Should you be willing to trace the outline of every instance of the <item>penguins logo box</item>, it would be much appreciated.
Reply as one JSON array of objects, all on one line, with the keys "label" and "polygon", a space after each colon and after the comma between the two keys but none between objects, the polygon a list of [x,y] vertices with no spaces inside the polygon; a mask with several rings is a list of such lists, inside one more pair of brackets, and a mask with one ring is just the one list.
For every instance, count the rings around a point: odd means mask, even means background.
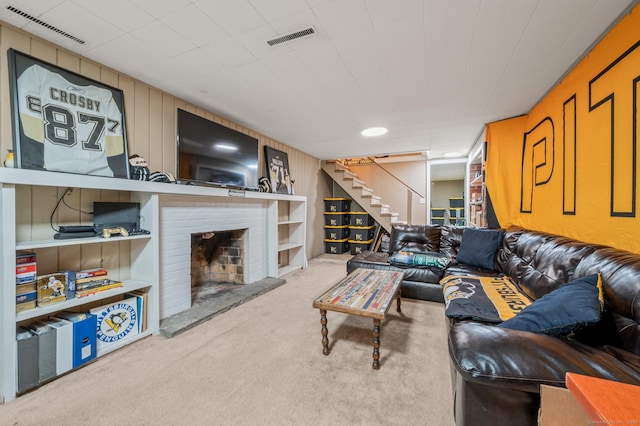
[{"label": "penguins logo box", "polygon": [[98,355],[102,354],[120,346],[127,339],[138,334],[138,324],[139,318],[137,298],[134,297],[125,299],[121,301],[89,310],[91,313],[97,317],[97,334],[96,338]]}]

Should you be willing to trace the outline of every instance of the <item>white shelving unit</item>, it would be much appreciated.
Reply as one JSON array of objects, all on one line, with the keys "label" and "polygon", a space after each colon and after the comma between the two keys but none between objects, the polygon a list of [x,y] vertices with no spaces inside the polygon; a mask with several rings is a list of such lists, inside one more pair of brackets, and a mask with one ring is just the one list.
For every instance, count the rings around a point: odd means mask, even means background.
[{"label": "white shelving unit", "polygon": [[[159,331],[160,294],[159,241],[160,218],[159,195],[170,194],[226,199],[239,196],[238,192],[222,188],[180,185],[48,172],[0,167],[0,220],[2,240],[0,244],[0,276],[3,284],[0,290],[0,404],[15,399],[17,386],[16,327],[64,310],[86,310],[118,299],[125,293],[138,289],[146,289],[148,293],[147,312],[147,332],[124,340],[120,347]],[[61,188],[80,188],[80,195],[86,202],[97,201],[103,196],[140,203],[143,226],[151,234],[128,237],[86,238],[71,240],[55,240],[49,223],[50,207],[44,211],[38,208],[39,200],[46,199],[48,207],[61,193]],[[72,259],[84,267],[107,267],[111,276],[124,282],[124,286],[97,294],[17,313],[15,309],[15,264],[17,250],[37,251],[38,274],[73,268],[63,268],[64,262]],[[307,266],[305,250],[306,197],[253,192],[239,194],[254,201],[267,203],[268,276],[278,277]],[[86,257],[99,259],[107,264],[85,264]],[[112,268],[110,263],[116,264],[119,268]]]},{"label": "white shelving unit", "polygon": [[305,250],[306,199],[294,199],[278,202],[278,278],[293,271],[307,266],[307,262]]},{"label": "white shelving unit", "polygon": [[[16,325],[27,325],[35,320],[48,317],[65,310],[87,311],[91,308],[117,300],[129,291],[144,289],[148,292],[146,312],[147,318],[147,332],[123,340],[121,344],[112,348],[116,349],[139,339],[159,332],[158,303],[158,272],[157,268],[158,248],[157,238],[158,220],[158,202],[156,194],[144,191],[140,185],[127,180],[65,174],[0,168],[0,223],[2,227],[2,241],[0,248],[2,287],[0,294],[2,322],[0,326],[0,341],[2,345],[0,361],[0,402],[8,402],[15,399],[17,386],[16,379],[17,362],[16,355]],[[53,265],[64,264],[65,255],[60,255],[60,251],[74,254],[79,253],[116,253],[118,269],[109,268],[109,275],[123,281],[123,287],[109,290],[90,296],[79,298],[16,313],[15,300],[15,262],[17,250],[36,251],[38,264]],[[54,231],[49,227],[48,212],[34,215],[32,206],[36,204],[40,197],[58,192],[56,188],[76,187],[90,195],[99,194],[102,190],[126,192],[130,200],[140,203],[141,213],[145,219],[145,227],[151,234],[128,237],[88,238],[57,240],[53,238]],[[39,269],[39,274],[57,271]]]},{"label": "white shelving unit", "polygon": [[478,227],[487,227],[486,218],[485,187],[483,160],[484,156],[482,143],[469,159],[467,167],[467,180],[468,184],[467,193],[469,194],[468,201],[468,206],[466,209],[468,217],[468,225]]}]

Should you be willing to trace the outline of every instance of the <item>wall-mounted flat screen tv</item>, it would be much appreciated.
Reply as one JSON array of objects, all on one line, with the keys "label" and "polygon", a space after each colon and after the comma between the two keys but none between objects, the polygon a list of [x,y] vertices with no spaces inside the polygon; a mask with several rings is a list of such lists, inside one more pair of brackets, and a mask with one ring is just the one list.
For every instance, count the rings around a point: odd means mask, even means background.
[{"label": "wall-mounted flat screen tv", "polygon": [[257,139],[248,135],[178,108],[177,114],[178,180],[187,182],[209,184],[247,189],[256,189],[258,185],[258,177],[259,143]]}]

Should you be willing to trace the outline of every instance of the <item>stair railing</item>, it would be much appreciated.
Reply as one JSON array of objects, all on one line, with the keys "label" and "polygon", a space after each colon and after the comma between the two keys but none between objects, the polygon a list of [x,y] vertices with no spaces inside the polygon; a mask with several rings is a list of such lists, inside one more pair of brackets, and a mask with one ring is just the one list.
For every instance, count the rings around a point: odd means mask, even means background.
[{"label": "stair railing", "polygon": [[407,221],[409,224],[413,223],[412,219],[414,202],[415,196],[420,200],[424,200],[424,195],[422,194],[402,179],[393,173],[376,161],[375,157],[369,157],[372,163],[403,186],[407,191],[406,203]]}]

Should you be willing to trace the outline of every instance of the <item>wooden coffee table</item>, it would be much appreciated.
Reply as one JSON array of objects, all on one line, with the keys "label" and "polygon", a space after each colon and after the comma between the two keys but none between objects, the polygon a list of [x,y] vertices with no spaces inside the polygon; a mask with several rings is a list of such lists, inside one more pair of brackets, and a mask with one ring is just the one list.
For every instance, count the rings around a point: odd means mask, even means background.
[{"label": "wooden coffee table", "polygon": [[318,308],[321,315],[323,354],[330,355],[326,311],[333,311],[373,318],[373,369],[379,369],[380,325],[391,305],[394,297],[397,299],[397,312],[401,312],[401,302],[400,285],[403,279],[404,272],[389,271],[358,268],[313,301],[313,308]]}]

